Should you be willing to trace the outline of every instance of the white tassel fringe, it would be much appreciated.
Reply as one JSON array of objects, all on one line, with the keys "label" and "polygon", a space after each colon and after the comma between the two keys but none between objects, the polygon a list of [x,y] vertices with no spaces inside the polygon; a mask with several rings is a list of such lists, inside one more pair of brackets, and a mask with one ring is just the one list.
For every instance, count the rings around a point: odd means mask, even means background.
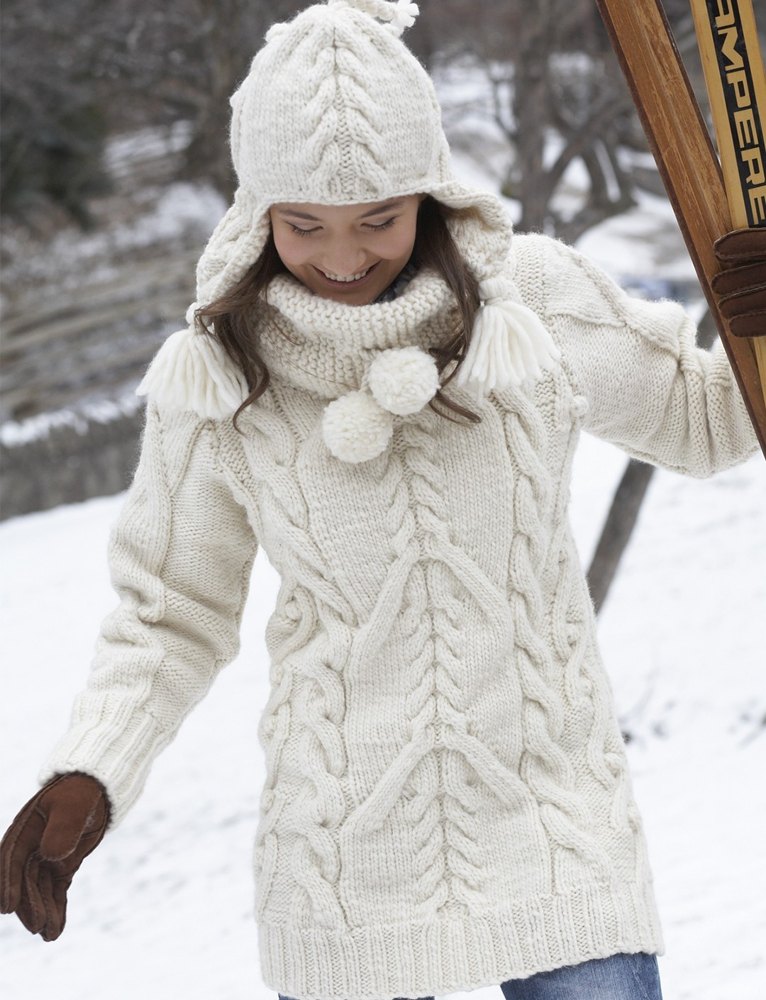
[{"label": "white tassel fringe", "polygon": [[549,332],[536,314],[520,302],[511,300],[508,287],[503,279],[494,278],[481,282],[479,290],[484,302],[477,314],[469,348],[458,369],[454,381],[457,386],[472,389],[479,399],[493,390],[498,390],[540,377],[544,369],[552,369],[560,359],[560,353]]},{"label": "white tassel fringe", "polygon": [[169,410],[193,411],[203,418],[221,419],[231,416],[247,396],[248,390],[244,376],[234,367],[221,346],[213,337],[184,328],[170,335],[156,354],[135,392],[152,398]]}]

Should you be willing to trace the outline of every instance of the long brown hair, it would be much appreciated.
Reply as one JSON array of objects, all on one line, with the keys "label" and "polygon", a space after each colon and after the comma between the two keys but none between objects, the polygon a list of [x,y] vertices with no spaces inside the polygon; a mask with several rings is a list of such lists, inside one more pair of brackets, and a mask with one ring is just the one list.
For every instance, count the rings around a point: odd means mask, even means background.
[{"label": "long brown hair", "polygon": [[[252,327],[252,315],[264,305],[259,300],[272,278],[286,271],[270,233],[264,249],[258,259],[233,287],[213,302],[196,310],[195,315],[208,335],[216,337],[230,359],[244,374],[250,393],[234,414],[233,419],[235,428],[240,413],[259,398],[269,385],[270,374],[258,351]],[[452,360],[460,361],[468,347],[475,316],[480,304],[477,281],[463,260],[445,222],[453,211],[427,195],[419,206],[416,235],[412,257],[419,267],[430,268],[440,274],[454,295],[458,306],[458,318],[452,338],[445,347],[433,347],[428,350],[434,357],[440,375]],[[428,404],[439,415],[456,422],[448,413],[440,411],[433,405],[436,401],[474,423],[481,422],[481,417],[444,397],[441,391],[456,374],[457,365]],[[204,320],[213,320],[214,328],[210,329]]]}]

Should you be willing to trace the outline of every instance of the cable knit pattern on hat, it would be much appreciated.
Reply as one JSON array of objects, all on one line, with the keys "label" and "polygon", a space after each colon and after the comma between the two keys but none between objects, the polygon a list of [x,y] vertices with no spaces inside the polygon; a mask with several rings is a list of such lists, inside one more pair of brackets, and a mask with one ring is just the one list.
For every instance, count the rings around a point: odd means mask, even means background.
[{"label": "cable knit pattern on hat", "polygon": [[[71,724],[40,772],[41,783],[58,771],[81,770],[105,783],[118,825],[140,795],[153,761],[235,651],[253,557],[261,544],[282,581],[266,630],[271,693],[257,726],[266,764],[254,853],[260,970],[269,989],[308,1000],[379,1000],[463,991],[618,952],[665,951],[643,828],[634,798],[610,684],[598,650],[594,614],[566,513],[573,453],[582,428],[620,444],[630,454],[697,477],[709,475],[753,455],[759,446],[722,348],[704,352],[694,346],[694,327],[677,305],[633,300],[576,252],[543,236],[518,237],[508,275],[561,350],[561,365],[530,384],[492,392],[480,406],[481,424],[449,422],[427,407],[392,417],[390,446],[366,463],[340,462],[326,449],[321,426],[327,403],[359,390],[372,354],[433,346],[449,334],[452,305],[434,274],[418,273],[398,299],[366,307],[345,307],[312,298],[286,276],[269,289],[270,312],[257,328],[274,377],[265,394],[242,414],[242,435],[226,420],[180,412],[149,394],[141,460],[111,540],[110,562],[121,606],[105,620],[87,686],[75,702]],[[468,394],[450,385],[445,391],[470,406]]]}]

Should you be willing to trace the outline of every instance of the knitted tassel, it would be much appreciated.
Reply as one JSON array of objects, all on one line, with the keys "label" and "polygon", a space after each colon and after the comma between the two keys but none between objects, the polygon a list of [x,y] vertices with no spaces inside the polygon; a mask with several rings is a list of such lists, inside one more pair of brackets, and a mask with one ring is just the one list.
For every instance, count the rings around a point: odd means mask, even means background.
[{"label": "knitted tassel", "polygon": [[478,289],[483,303],[477,314],[468,351],[460,365],[454,381],[457,386],[473,388],[479,399],[493,390],[521,384],[527,379],[539,377],[544,369],[552,369],[560,359],[560,353],[543,323],[532,310],[510,297],[508,284],[501,277],[482,281]]},{"label": "knitted tassel", "polygon": [[248,391],[244,377],[234,367],[219,344],[213,337],[184,328],[170,335],[156,354],[135,392],[155,399],[163,406],[171,410],[194,411],[203,418],[221,419],[232,415],[246,397]]}]

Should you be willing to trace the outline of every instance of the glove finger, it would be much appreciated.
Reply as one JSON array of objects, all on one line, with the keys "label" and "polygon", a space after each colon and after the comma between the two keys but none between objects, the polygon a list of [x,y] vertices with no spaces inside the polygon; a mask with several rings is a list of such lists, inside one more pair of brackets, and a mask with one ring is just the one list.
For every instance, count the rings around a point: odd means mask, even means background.
[{"label": "glove finger", "polygon": [[16,910],[18,917],[27,929],[34,934],[39,932],[45,922],[45,908],[41,898],[38,883],[40,860],[38,854],[31,854],[24,866],[22,896],[20,903]]},{"label": "glove finger", "polygon": [[766,258],[766,228],[742,228],[728,233],[716,240],[714,244],[714,252],[718,260],[722,262],[740,262],[744,263],[757,258]]},{"label": "glove finger", "polygon": [[38,849],[45,824],[45,816],[39,809],[36,801],[31,801],[21,810],[7,831],[0,845],[0,913],[10,913],[16,911],[22,898],[23,889],[24,868],[31,853]]},{"label": "glove finger", "polygon": [[46,924],[41,933],[44,940],[52,941],[58,938],[62,932],[66,922],[67,892],[72,880],[71,877],[59,876],[53,875],[51,891],[51,903]]},{"label": "glove finger", "polygon": [[752,338],[766,336],[766,313],[762,311],[758,312],[736,316],[729,321],[729,328],[734,335],[738,337],[750,337]]},{"label": "glove finger", "polygon": [[718,303],[721,313],[728,318],[741,314],[749,313],[766,312],[766,282],[763,285],[733,293],[722,297]]},{"label": "glove finger", "polygon": [[766,281],[766,262],[762,261],[755,262],[726,269],[713,276],[711,283],[711,287],[716,294],[722,296],[727,295],[758,286],[763,286]]},{"label": "glove finger", "polygon": [[51,800],[48,821],[40,842],[40,853],[45,860],[58,861],[67,857],[75,851],[84,833],[92,827],[100,817],[98,807],[103,802],[101,790],[96,785],[89,785],[80,791],[76,798],[68,800],[63,804],[55,798]]}]

